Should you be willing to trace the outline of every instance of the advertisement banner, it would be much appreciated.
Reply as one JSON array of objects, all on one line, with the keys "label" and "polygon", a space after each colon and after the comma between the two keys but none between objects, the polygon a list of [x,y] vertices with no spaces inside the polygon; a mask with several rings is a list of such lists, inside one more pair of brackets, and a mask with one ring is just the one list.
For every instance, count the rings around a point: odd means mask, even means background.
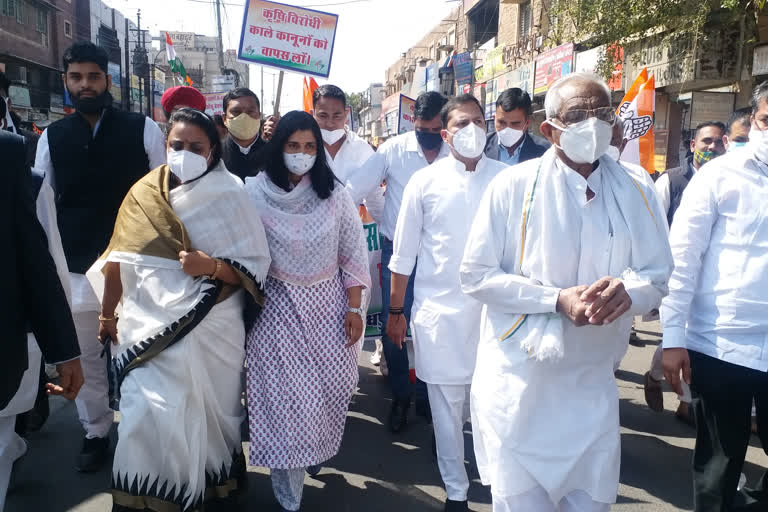
[{"label": "advertisement banner", "polygon": [[213,75],[211,78],[211,86],[214,92],[227,92],[235,88],[235,79],[234,75]]},{"label": "advertisement banner", "polygon": [[426,68],[426,89],[428,92],[435,91],[439,91],[439,63],[435,62]]},{"label": "advertisement banner", "polygon": [[[597,74],[598,70],[597,67],[600,60],[605,57],[606,51],[606,46],[601,46],[584,52],[577,53],[575,56],[574,71]],[[611,79],[606,82],[612,91],[621,90],[623,79],[623,59],[624,53],[622,47],[618,47],[618,56],[620,60],[615,64]]]},{"label": "advertisement banner", "polygon": [[381,238],[378,227],[364,206],[360,206],[359,211],[363,224],[364,232],[368,248],[369,264],[372,286],[370,293],[370,301],[367,313],[365,336],[376,338],[381,336],[383,328],[381,324],[382,303],[381,286]]},{"label": "advertisement banner", "polygon": [[478,82],[484,82],[492,78],[505,69],[505,66],[503,60],[503,46],[498,46],[486,54],[483,64],[483,66],[475,71],[475,80]]},{"label": "advertisement banner", "polygon": [[112,85],[110,89],[114,101],[118,103],[122,101],[121,73],[121,65],[118,63],[108,62],[108,73],[111,77],[112,81]]},{"label": "advertisement banner", "polygon": [[528,63],[513,70],[503,75],[497,81],[498,93],[510,88],[518,88],[530,94],[532,93],[533,89],[532,85],[533,69],[533,63]]},{"label": "advertisement banner", "polygon": [[401,94],[399,108],[398,129],[396,133],[401,134],[415,130],[414,122],[415,100],[406,96]]},{"label": "advertisement banner", "polygon": [[329,76],[338,19],[338,15],[264,0],[250,0],[246,3],[238,53],[239,60],[251,64],[258,64],[326,78]]},{"label": "advertisement banner", "polygon": [[496,112],[496,100],[499,93],[497,89],[498,80],[491,80],[486,82],[485,107],[485,116],[486,120],[491,120],[495,118]]},{"label": "advertisement banner", "polygon": [[223,115],[223,99],[226,93],[203,93],[206,100],[206,108],[205,113],[206,113],[212,116],[215,115]]},{"label": "advertisement banner", "polygon": [[574,47],[573,43],[568,43],[541,54],[535,60],[534,89],[534,94],[538,95],[546,93],[550,85],[558,79],[571,73],[572,71],[573,51]]},{"label": "advertisement banner", "polygon": [[195,48],[195,32],[166,32],[169,36],[174,47],[177,48]]},{"label": "advertisement banner", "polygon": [[453,57],[453,66],[456,80],[458,85],[461,86],[472,83],[473,66],[472,61],[472,57],[470,52],[462,52],[464,53],[459,53]]}]

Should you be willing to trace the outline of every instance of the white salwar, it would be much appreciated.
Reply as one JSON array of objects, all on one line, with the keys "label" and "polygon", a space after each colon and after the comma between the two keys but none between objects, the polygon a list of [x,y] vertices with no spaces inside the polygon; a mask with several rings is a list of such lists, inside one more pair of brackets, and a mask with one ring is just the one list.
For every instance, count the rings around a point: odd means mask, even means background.
[{"label": "white salwar", "polygon": [[[189,276],[182,269],[179,260],[126,252],[112,251],[86,273],[99,297],[103,296],[103,277],[101,269],[106,261],[119,262],[123,291],[119,328],[119,346],[113,348],[116,373],[124,376],[120,385],[120,421],[112,475],[115,501],[123,497],[129,507],[139,499],[158,499],[177,504],[183,512],[201,505],[208,488],[221,487],[227,492],[233,466],[242,453],[240,427],[245,415],[240,402],[242,385],[241,376],[245,354],[245,328],[243,318],[243,291],[239,290],[218,304],[215,281]],[[241,182],[221,165],[196,181],[170,190],[170,205],[186,229],[191,248],[223,260],[259,283],[263,283],[270,263],[264,229],[258,213],[245,193]],[[151,353],[153,344],[189,320],[193,326],[184,336],[147,361],[139,361],[142,354]]]},{"label": "white salwar", "polygon": [[406,186],[395,232],[393,256],[388,267],[392,272],[409,276],[419,260],[415,277],[411,329],[414,342],[416,375],[427,384],[432,412],[439,466],[449,500],[466,501],[469,482],[464,465],[463,426],[467,419],[469,388],[474,370],[479,336],[478,326],[483,304],[462,292],[459,274],[459,268],[476,209],[489,184],[507,165],[482,156],[474,172],[467,171],[466,166],[451,155],[415,173]]},{"label": "white salwar", "polygon": [[[472,418],[478,467],[483,483],[491,486],[492,495],[508,498],[519,497],[541,486],[553,507],[575,491],[582,491],[599,504],[614,503],[618,488],[620,453],[618,394],[612,371],[618,344],[627,344],[632,315],[642,314],[660,305],[672,267],[666,227],[647,172],[640,176],[604,156],[587,180],[563,164],[551,149],[540,159],[529,161],[504,171],[492,182],[477,212],[460,271],[464,291],[485,304],[476,370],[472,385]],[[579,285],[590,285],[604,276],[621,277],[633,303],[629,311],[610,325],[577,327],[555,311],[560,290]],[[587,202],[587,190],[594,192],[594,197]]]}]

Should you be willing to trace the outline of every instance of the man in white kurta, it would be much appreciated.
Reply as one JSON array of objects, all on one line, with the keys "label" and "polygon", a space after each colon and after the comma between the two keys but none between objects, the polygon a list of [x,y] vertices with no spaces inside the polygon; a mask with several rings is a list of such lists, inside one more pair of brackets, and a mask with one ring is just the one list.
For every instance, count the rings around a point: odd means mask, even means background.
[{"label": "man in white kurta", "polygon": [[577,73],[559,80],[549,89],[545,104],[547,116],[541,131],[554,145],[542,158],[508,168],[491,183],[477,212],[461,266],[462,290],[485,304],[475,373],[472,385],[472,419],[478,467],[483,483],[491,485],[494,512],[528,511],[545,512],[608,511],[618,491],[620,452],[618,393],[612,369],[618,344],[627,344],[632,316],[645,313],[660,305],[672,267],[666,225],[649,177],[622,166],[606,154],[615,115],[610,105],[610,91],[598,77]]},{"label": "man in white kurta", "polygon": [[[464,445],[463,426],[469,416],[469,394],[479,337],[479,325],[482,307],[480,302],[462,293],[459,277],[459,268],[474,214],[482,196],[491,180],[506,167],[504,163],[487,158],[484,154],[463,156],[455,148],[453,137],[460,130],[469,130],[485,137],[485,114],[474,96],[466,96],[450,100],[446,106],[447,125],[443,132],[446,143],[452,147],[451,155],[415,173],[405,189],[394,238],[394,253],[389,265],[393,278],[391,302],[393,308],[403,306],[407,281],[418,260],[415,278],[413,307],[411,313],[416,375],[426,383],[431,406],[439,467],[447,492],[446,510],[465,510],[469,483],[464,464]],[[396,344],[405,336],[405,315],[395,315],[390,311],[388,329]]]}]

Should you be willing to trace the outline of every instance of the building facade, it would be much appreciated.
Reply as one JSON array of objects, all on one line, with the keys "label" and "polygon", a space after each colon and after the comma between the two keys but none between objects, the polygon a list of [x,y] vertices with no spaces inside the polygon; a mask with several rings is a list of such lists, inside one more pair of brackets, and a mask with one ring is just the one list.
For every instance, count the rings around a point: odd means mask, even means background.
[{"label": "building facade", "polygon": [[[496,99],[501,91],[511,87],[520,87],[532,96],[536,110],[535,121],[543,120],[541,109],[549,84],[560,76],[576,71],[595,72],[606,49],[574,38],[547,9],[548,3],[543,0],[462,0],[458,8],[446,19],[427,33],[413,48],[405,49],[400,59],[385,70],[385,84],[387,93],[382,110],[382,120],[397,119],[398,102],[394,99],[402,94],[413,97],[424,90],[432,76],[426,71],[438,65],[438,90],[451,94],[471,92],[484,104],[489,129],[493,129]],[[758,80],[768,77],[768,43],[754,52],[749,37],[739,25],[712,22],[707,25],[700,40],[665,38],[664,34],[641,38],[619,51],[623,59],[615,68],[609,84],[614,92],[614,103],[618,103],[643,68],[654,75],[656,84],[656,109],[654,122],[656,169],[661,170],[678,165],[693,130],[699,122],[707,120],[726,121],[733,110],[747,106],[751,90]],[[762,16],[758,21],[760,29],[759,41],[768,42],[768,24]],[[452,62],[439,63],[446,53],[453,56]],[[391,124],[385,122],[386,129],[391,131]]]},{"label": "building facade", "polygon": [[[173,43],[176,54],[182,61],[187,72],[196,87],[205,93],[213,93],[226,92],[236,87],[249,87],[249,69],[247,64],[238,61],[236,50],[227,50],[223,52],[223,67],[219,61],[218,38],[194,33],[167,31]],[[160,57],[156,58],[158,67],[166,73],[166,87],[179,86],[179,81],[170,72],[165,54],[165,38],[161,36]],[[162,31],[160,35],[165,36],[166,31]]]},{"label": "building facade", "polygon": [[0,68],[12,82],[9,93],[11,108],[26,123],[44,123],[65,115],[63,86],[61,80],[62,58],[64,50],[76,40],[84,38],[84,32],[79,28],[88,21],[80,19],[71,0],[1,0],[0,5]]}]

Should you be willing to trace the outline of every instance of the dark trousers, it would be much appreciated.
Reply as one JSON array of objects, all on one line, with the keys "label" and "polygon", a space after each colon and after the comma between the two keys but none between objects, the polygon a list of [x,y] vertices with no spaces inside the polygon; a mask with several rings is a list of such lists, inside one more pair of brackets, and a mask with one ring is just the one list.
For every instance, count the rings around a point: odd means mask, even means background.
[{"label": "dark trousers", "polygon": [[694,502],[696,512],[755,511],[768,511],[768,472],[755,487],[736,491],[751,436],[751,415],[753,399],[756,405],[759,437],[764,450],[768,447],[768,373],[725,362],[694,351],[689,351],[692,371],[692,387],[696,394],[692,404],[697,430],[697,436],[693,462]]},{"label": "dark trousers", "polygon": [[[408,353],[404,345],[400,350],[384,332],[382,332],[383,351],[386,359],[389,375],[389,380],[394,400],[409,402],[412,391],[417,401],[421,400],[426,401],[427,397],[426,385],[419,380],[413,390],[410,382]],[[391,273],[388,267],[393,253],[393,243],[386,238],[382,238],[381,272],[382,278],[382,313],[381,318],[382,328],[385,332],[390,304],[391,278]],[[404,301],[404,311],[407,324],[410,325],[410,319],[413,302],[413,296],[414,278],[412,274],[409,280]]]}]

